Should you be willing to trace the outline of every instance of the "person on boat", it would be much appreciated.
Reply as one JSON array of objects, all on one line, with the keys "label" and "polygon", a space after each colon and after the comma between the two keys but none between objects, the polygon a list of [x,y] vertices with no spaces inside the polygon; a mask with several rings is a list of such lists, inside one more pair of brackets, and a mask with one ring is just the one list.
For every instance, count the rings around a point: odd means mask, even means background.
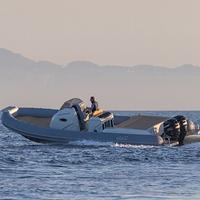
[{"label": "person on boat", "polygon": [[94,96],[92,96],[90,97],[91,107],[87,107],[87,109],[85,111],[86,114],[90,116],[89,117],[95,116],[99,115],[103,113],[103,110],[101,109],[99,109],[98,102],[96,101]]},{"label": "person on boat", "polygon": [[91,110],[92,114],[99,109],[98,106],[98,102],[96,101],[94,96],[93,95],[90,99],[91,105]]}]

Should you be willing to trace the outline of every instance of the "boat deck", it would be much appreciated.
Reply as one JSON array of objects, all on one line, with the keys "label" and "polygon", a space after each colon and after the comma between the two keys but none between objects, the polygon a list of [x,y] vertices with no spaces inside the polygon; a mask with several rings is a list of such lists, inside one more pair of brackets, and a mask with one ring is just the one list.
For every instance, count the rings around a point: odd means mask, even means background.
[{"label": "boat deck", "polygon": [[133,116],[126,120],[122,122],[117,125],[118,128],[125,128],[136,129],[145,130],[150,128],[157,124],[158,124],[166,120],[167,119],[168,119],[167,117],[153,116],[149,116],[140,115],[136,116]]},{"label": "boat deck", "polygon": [[32,116],[18,116],[15,118],[21,121],[29,123],[35,125],[42,127],[48,128],[50,124],[51,118],[38,117]]},{"label": "boat deck", "polygon": [[[114,119],[115,119],[114,122],[115,126],[119,128],[123,128],[136,129],[145,130],[152,127],[157,124],[158,124],[167,119],[166,117],[155,116],[151,116],[137,115],[138,116],[133,116],[129,117],[125,116],[115,116]],[[51,119],[50,117],[46,118],[42,117],[28,116],[16,116],[17,119],[21,121],[25,122],[42,127],[49,128],[50,123]]]}]

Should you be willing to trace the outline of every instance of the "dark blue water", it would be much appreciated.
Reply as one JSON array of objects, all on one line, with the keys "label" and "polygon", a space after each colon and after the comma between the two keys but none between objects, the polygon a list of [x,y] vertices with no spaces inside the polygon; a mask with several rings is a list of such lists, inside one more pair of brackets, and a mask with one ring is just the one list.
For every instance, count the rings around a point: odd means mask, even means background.
[{"label": "dark blue water", "polygon": [[[200,143],[196,143],[179,147],[164,147],[124,145],[104,143],[97,143],[90,141],[84,141],[66,145],[47,145],[34,143],[7,129],[0,124],[0,199],[47,199],[58,200],[81,199],[85,200],[96,199],[153,199],[151,200],[160,199],[200,199]],[[170,116],[181,113],[189,117],[195,121],[200,122],[200,112],[147,112],[147,114],[152,114]]]}]

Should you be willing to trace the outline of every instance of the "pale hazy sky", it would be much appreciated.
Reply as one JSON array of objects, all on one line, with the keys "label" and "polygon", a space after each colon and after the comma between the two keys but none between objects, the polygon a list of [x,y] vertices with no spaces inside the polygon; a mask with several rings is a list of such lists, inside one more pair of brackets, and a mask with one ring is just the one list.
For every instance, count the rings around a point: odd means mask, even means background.
[{"label": "pale hazy sky", "polygon": [[64,64],[73,60],[89,60],[101,64],[135,65],[136,64],[149,64],[167,66],[175,66],[188,63],[200,65],[200,0],[0,0],[0,47],[14,51],[36,60],[44,59],[52,61],[59,64]]}]

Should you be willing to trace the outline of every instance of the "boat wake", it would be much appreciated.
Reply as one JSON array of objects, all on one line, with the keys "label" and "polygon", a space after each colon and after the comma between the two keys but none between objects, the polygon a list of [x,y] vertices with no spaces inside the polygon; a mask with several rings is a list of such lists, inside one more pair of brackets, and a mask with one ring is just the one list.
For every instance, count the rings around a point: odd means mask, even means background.
[{"label": "boat wake", "polygon": [[124,144],[120,144],[116,143],[111,146],[113,147],[128,148],[136,148],[139,149],[137,148],[141,149],[145,149],[154,148],[157,146],[149,145],[138,145]]},{"label": "boat wake", "polygon": [[73,141],[68,143],[69,145],[82,146],[89,146],[102,147],[107,146],[111,146],[114,144],[111,142],[101,142],[90,140],[79,140],[77,141]]},{"label": "boat wake", "polygon": [[157,146],[149,145],[136,145],[124,144],[108,142],[99,142],[91,140],[81,140],[77,141],[69,142],[68,145],[79,146],[101,147],[112,147],[117,148],[115,147],[120,148],[130,148],[145,149],[154,148]]}]

